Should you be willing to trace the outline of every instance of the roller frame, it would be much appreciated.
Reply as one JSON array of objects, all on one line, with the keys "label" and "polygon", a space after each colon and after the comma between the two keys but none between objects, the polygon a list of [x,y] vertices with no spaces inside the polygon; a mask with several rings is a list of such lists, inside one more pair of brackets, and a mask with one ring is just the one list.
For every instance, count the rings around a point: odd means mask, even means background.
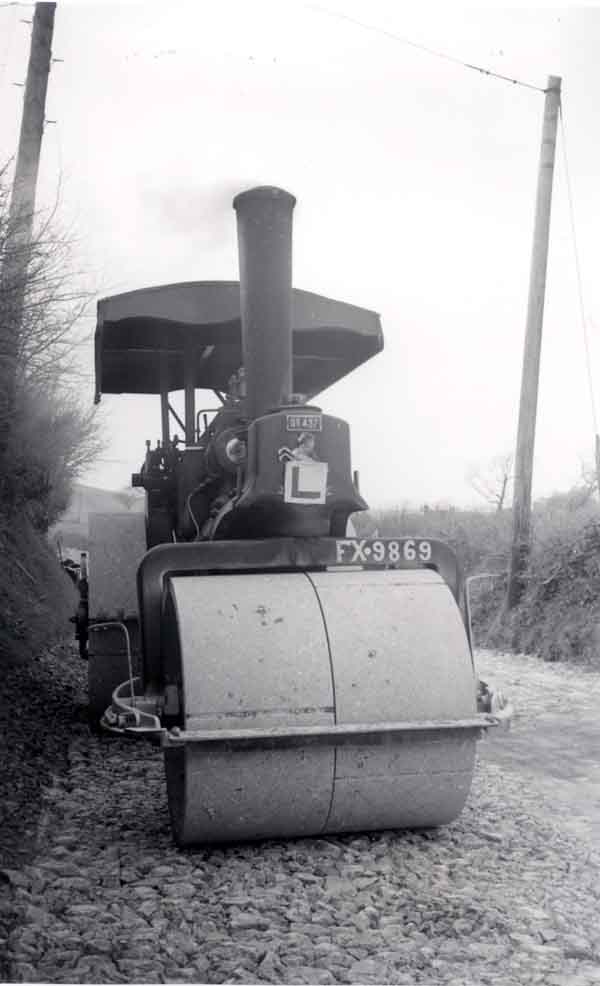
[{"label": "roller frame", "polygon": [[[435,539],[403,538],[385,539],[280,539],[167,545],[154,548],[144,557],[138,572],[142,634],[144,638],[144,679],[124,683],[114,692],[112,709],[105,714],[104,725],[111,731],[154,741],[164,750],[173,830],[178,844],[276,836],[283,816],[281,837],[372,828],[445,824],[458,814],[470,789],[475,742],[487,728],[501,724],[495,715],[472,711],[459,699],[455,714],[446,703],[430,706],[432,716],[418,698],[412,717],[409,708],[387,706],[402,716],[399,722],[386,715],[386,702],[381,703],[380,720],[366,704],[366,720],[354,715],[336,722],[337,711],[323,708],[321,712],[334,713],[333,720],[273,723],[269,711],[256,713],[246,691],[242,715],[258,716],[251,729],[242,721],[219,722],[221,703],[193,682],[183,680],[183,710],[170,720],[165,711],[172,674],[170,632],[161,638],[161,628],[173,626],[172,599],[185,589],[181,602],[188,615],[199,611],[188,595],[197,591],[200,610],[206,589],[192,589],[190,578],[198,577],[212,588],[205,616],[211,626],[222,594],[226,600],[225,581],[265,576],[267,599],[270,585],[306,575],[315,589],[337,582],[336,571],[348,586],[364,571],[370,586],[387,582],[387,572],[395,585],[446,584],[448,614],[455,605],[454,640],[461,624],[464,630],[464,669],[473,658],[468,641],[460,570],[452,550]],[[308,784],[312,806],[297,828],[282,800],[276,802],[277,778],[298,770],[297,756],[307,765],[310,781],[301,766],[296,791]],[[198,811],[226,811],[233,777],[249,792],[237,810],[222,824],[190,821],[190,806],[198,796],[198,770],[202,776]],[[354,771],[362,751],[377,772],[392,758],[396,773],[375,789],[367,771],[363,779]],[[439,793],[435,796],[437,750],[452,749],[457,765],[441,769]],[[402,555],[397,563],[364,564],[374,543],[379,553]],[[249,803],[257,804],[257,829],[246,821]],[[416,798],[400,811],[394,807],[396,786],[401,798]],[[207,682],[213,681],[210,662],[222,646],[213,639]],[[202,698],[198,711],[190,716],[190,695]],[[188,638],[181,643],[190,655],[198,645]],[[261,802],[260,784],[269,800],[269,808]],[[417,559],[419,551],[428,557],[427,565]],[[415,756],[415,771],[404,771]],[[360,555],[363,564],[345,564]],[[319,606],[329,605],[318,591]],[[245,601],[247,612],[257,603]],[[319,712],[301,707],[298,713]],[[450,779],[456,768],[456,787]],[[261,780],[252,781],[257,768]],[[370,807],[365,817],[365,797]],[[253,782],[260,786],[253,795]]]},{"label": "roller frame", "polygon": [[[290,538],[243,541],[238,540],[168,544],[156,546],[148,551],[138,567],[137,578],[143,674],[136,682],[135,703],[129,701],[130,682],[121,683],[114,691],[112,708],[106,711],[101,721],[107,731],[159,741],[163,746],[180,745],[188,742],[213,744],[218,741],[208,733],[199,735],[177,729],[167,730],[160,724],[161,670],[161,627],[165,582],[171,576],[239,573],[320,571],[338,567],[338,543],[366,546],[376,541],[384,545],[394,542],[400,545],[427,543],[431,546],[431,561],[426,565],[420,562],[403,560],[393,565],[372,563],[353,566],[365,569],[385,569],[416,570],[428,568],[438,572],[448,586],[461,612],[470,651],[471,645],[468,597],[464,592],[462,575],[455,554],[446,543],[434,538],[400,537],[371,539],[351,538]],[[453,727],[483,730],[502,724],[502,717],[480,713],[476,719],[452,723]],[[293,744],[292,737],[305,735],[297,730],[284,737],[285,730],[276,738],[271,734],[273,742]],[[415,728],[442,729],[451,728],[451,723],[418,723]],[[228,737],[231,744],[252,742],[245,732]],[[396,732],[407,731],[407,723],[387,724]],[[343,727],[337,727],[339,742],[344,742]],[[338,741],[332,733],[324,742],[334,743]],[[255,736],[267,736],[263,731],[253,731]],[[315,742],[308,733],[306,742]],[[365,729],[373,733],[371,725]]]},{"label": "roller frame", "polygon": [[460,569],[454,553],[444,542],[430,538],[399,537],[371,539],[351,538],[273,538],[262,540],[238,540],[183,543],[158,545],[146,553],[138,569],[137,584],[143,664],[144,690],[150,694],[159,692],[161,679],[161,626],[164,584],[167,577],[182,574],[195,574],[279,571],[283,572],[325,570],[329,567],[338,567],[338,544],[365,544],[377,541],[384,545],[395,542],[401,545],[426,543],[431,546],[431,561],[426,565],[418,561],[403,560],[392,565],[365,563],[354,567],[369,569],[386,569],[416,570],[427,568],[434,570],[444,579],[460,609],[470,646],[469,623]]},{"label": "roller frame", "polygon": [[[338,543],[367,545],[374,542],[418,545],[426,541],[431,547],[431,560],[426,566],[419,562],[403,560],[393,565],[371,563],[353,567],[373,569],[417,570],[427,568],[435,570],[446,582],[461,613],[472,658],[468,594],[464,593],[461,571],[453,551],[443,542],[436,539],[402,537],[370,539],[350,538],[289,538],[258,541],[202,542],[161,545],[147,551],[138,568],[137,580],[143,660],[143,677],[121,683],[113,692],[111,708],[107,709],[101,721],[106,731],[150,740],[166,748],[190,743],[215,748],[250,748],[264,742],[272,746],[288,746],[324,744],[340,745],[360,739],[370,743],[381,741],[382,737],[417,731],[473,730],[481,732],[495,726],[503,726],[513,712],[494,714],[481,712],[469,719],[374,724],[270,730],[188,731],[177,728],[167,729],[161,724],[161,625],[166,578],[177,575],[320,571],[338,567]],[[135,698],[129,698],[135,680]]]}]

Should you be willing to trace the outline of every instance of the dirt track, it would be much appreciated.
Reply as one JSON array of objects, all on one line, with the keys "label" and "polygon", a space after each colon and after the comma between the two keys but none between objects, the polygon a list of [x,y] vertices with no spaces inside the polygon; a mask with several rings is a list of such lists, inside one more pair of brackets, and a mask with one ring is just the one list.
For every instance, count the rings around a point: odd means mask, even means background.
[{"label": "dirt track", "polygon": [[544,664],[535,658],[479,651],[477,655],[477,668],[482,678],[497,685],[509,696],[516,710],[510,733],[490,732],[488,739],[480,745],[479,756],[482,761],[500,765],[504,770],[520,776],[546,797],[566,825],[590,845],[600,849],[600,673],[562,664]]}]

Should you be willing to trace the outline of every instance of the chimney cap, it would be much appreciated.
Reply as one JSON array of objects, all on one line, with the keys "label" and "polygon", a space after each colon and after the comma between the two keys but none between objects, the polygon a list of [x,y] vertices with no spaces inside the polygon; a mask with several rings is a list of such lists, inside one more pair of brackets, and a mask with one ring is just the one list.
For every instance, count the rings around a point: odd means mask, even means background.
[{"label": "chimney cap", "polygon": [[296,198],[290,193],[285,190],[275,186],[258,186],[241,192],[233,198],[233,208],[236,209],[241,205],[253,200],[269,200],[273,201],[278,200],[287,201],[292,209],[296,203]]}]

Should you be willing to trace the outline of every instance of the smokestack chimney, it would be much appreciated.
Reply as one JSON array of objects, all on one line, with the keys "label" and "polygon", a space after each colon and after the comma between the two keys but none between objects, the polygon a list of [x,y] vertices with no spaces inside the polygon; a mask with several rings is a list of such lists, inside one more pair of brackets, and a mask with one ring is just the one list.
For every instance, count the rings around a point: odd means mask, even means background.
[{"label": "smokestack chimney", "polygon": [[239,254],[242,345],[245,372],[247,416],[251,419],[261,416],[271,409],[289,401],[292,389],[292,215],[296,200],[290,193],[275,187],[264,186],[251,189],[236,196],[233,203],[237,216]]}]

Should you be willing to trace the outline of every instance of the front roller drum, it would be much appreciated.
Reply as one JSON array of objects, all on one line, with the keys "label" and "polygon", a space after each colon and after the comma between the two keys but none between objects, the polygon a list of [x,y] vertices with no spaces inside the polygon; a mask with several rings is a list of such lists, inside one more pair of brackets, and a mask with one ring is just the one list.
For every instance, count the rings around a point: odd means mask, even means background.
[{"label": "front roller drum", "polygon": [[175,837],[180,845],[261,838],[303,836],[337,832],[437,826],[452,821],[462,810],[471,786],[478,726],[474,672],[464,627],[452,595],[441,578],[431,571],[335,571],[325,573],[183,576],[169,579],[165,618],[165,669],[167,680],[179,689],[181,744],[165,748],[168,799]]}]

